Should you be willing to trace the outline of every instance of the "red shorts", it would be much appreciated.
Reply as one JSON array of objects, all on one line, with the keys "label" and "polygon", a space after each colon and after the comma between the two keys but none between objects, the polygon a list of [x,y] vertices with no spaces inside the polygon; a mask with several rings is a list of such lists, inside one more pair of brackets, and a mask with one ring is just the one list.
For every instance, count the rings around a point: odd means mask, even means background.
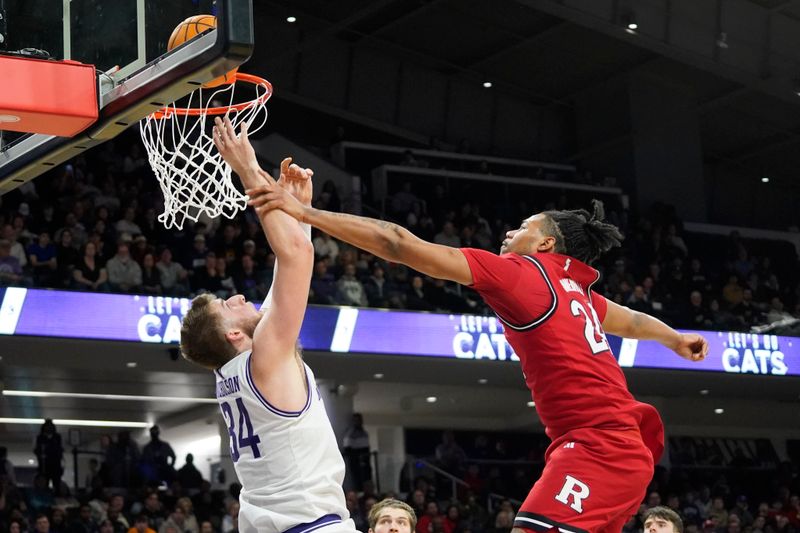
[{"label": "red shorts", "polygon": [[638,429],[614,430],[585,428],[571,431],[552,442],[546,453],[544,472],[532,489],[516,516],[514,527],[540,532],[556,528],[562,533],[619,533],[626,521],[637,512],[653,474],[654,462],[652,453],[643,441]]}]

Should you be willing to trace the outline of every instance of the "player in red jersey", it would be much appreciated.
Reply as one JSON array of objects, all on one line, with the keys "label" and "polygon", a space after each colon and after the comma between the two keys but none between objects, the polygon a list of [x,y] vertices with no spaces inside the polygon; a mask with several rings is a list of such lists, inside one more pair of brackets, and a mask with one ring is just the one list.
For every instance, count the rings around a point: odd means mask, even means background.
[{"label": "player in red jersey", "polygon": [[655,407],[636,401],[627,389],[626,379],[607,343],[605,332],[629,338],[657,340],[688,360],[703,360],[709,346],[701,335],[680,333],[651,316],[615,304],[591,289],[600,274],[588,265],[613,246],[618,246],[622,237],[615,226],[605,223],[602,203],[594,201],[594,211],[546,211],[524,220],[519,228],[508,232],[498,255],[482,250],[453,248],[424,241],[396,224],[364,217],[323,211],[302,205],[287,192],[271,184],[247,192],[258,211],[280,208],[299,220],[389,261],[401,263],[435,278],[451,280],[476,289],[504,324],[506,337],[520,359],[525,380],[537,403],[538,412],[552,443],[546,453],[545,470],[525,500],[515,520],[515,531],[608,532],[618,533],[630,516],[636,513],[663,449],[663,425]]}]

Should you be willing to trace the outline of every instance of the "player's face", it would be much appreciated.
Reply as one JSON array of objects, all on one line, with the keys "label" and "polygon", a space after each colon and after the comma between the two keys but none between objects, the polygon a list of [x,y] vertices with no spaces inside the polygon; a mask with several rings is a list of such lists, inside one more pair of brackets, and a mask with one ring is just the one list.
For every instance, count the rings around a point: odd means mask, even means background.
[{"label": "player's face", "polygon": [[374,529],[370,528],[368,533],[411,533],[411,524],[407,512],[401,509],[393,508],[387,508],[382,510]]},{"label": "player's face", "polygon": [[530,254],[540,251],[539,248],[546,236],[542,233],[541,228],[545,215],[537,214],[527,219],[523,220],[519,228],[508,231],[500,249],[501,254],[507,253]]},{"label": "player's face", "polygon": [[261,312],[257,310],[251,302],[247,302],[243,295],[235,295],[226,300],[218,298],[217,302],[223,322],[228,328],[241,328],[248,336],[252,338],[255,327],[262,316]]},{"label": "player's face", "polygon": [[674,533],[675,528],[672,523],[662,518],[655,517],[651,517],[646,520],[644,527],[644,533]]}]

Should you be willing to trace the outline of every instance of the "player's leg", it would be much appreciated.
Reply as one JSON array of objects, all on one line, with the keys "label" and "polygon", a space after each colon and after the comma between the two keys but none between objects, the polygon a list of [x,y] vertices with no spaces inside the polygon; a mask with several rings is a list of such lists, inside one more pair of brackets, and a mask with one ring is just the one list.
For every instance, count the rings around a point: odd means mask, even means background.
[{"label": "player's leg", "polygon": [[636,436],[617,431],[602,431],[586,429],[572,432],[554,442],[548,451],[545,469],[523,504],[515,520],[514,527],[530,531],[543,532],[556,528],[562,533],[602,532],[635,504],[639,503],[652,476],[652,457],[649,451]]}]

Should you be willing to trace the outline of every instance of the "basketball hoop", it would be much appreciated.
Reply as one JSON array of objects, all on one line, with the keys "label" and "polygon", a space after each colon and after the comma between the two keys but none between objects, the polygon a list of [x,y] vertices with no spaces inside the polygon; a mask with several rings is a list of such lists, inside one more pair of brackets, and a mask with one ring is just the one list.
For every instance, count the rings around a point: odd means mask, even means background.
[{"label": "basketball hoop", "polygon": [[[213,122],[206,119],[215,116],[227,114],[236,130],[243,123],[247,124],[249,133],[254,133],[263,127],[267,119],[266,101],[272,96],[272,84],[258,76],[237,72],[233,83],[210,89],[199,88],[190,94],[185,107],[178,107],[174,102],[140,120],[140,133],[147,152],[150,165],[158,180],[164,197],[164,212],[157,217],[167,228],[174,227],[182,229],[186,219],[196,222],[203,213],[211,219],[223,215],[230,219],[247,207],[247,196],[238,191],[231,180],[231,169],[214,146],[212,135]],[[256,98],[240,103],[234,103],[237,82],[254,85]],[[227,105],[218,102],[227,101]]]}]

